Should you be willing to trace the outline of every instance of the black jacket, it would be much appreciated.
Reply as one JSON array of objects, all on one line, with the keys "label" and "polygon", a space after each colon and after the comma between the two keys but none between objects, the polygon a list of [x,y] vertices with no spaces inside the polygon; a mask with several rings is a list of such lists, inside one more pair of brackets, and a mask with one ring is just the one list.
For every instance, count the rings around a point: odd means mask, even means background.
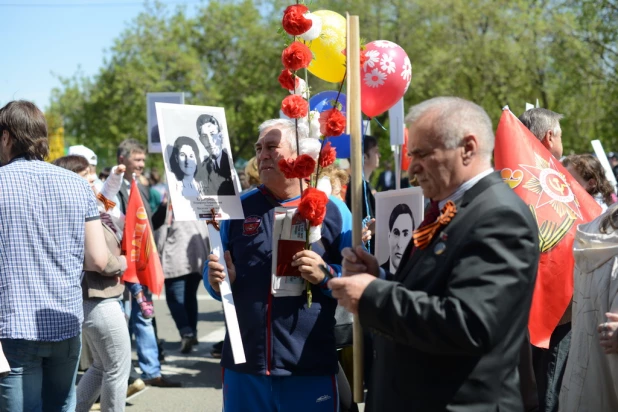
[{"label": "black jacket", "polygon": [[393,281],[377,280],[371,283],[363,294],[359,303],[360,324],[375,333],[372,389],[368,397],[368,411],[471,411],[523,411],[517,370],[520,351],[525,335],[539,257],[538,231],[536,223],[528,207],[502,180],[497,172],[478,181],[457,203],[458,212],[448,225],[440,229],[427,248],[417,251],[408,259],[413,242],[408,247]]}]

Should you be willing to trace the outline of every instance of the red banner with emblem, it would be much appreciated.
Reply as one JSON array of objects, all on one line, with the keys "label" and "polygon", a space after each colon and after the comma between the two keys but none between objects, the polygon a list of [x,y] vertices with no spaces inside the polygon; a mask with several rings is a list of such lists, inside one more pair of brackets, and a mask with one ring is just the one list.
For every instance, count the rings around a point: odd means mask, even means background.
[{"label": "red banner with emblem", "polygon": [[138,283],[147,287],[154,295],[160,295],[163,287],[164,277],[160,260],[154,240],[148,217],[138,188],[135,180],[133,180],[128,203],[122,242],[122,249],[127,261],[127,269],[123,275],[123,281],[127,282]]},{"label": "red banner with emblem", "polygon": [[504,180],[530,208],[538,224],[541,254],[529,320],[530,341],[533,345],[544,348],[548,348],[551,335],[571,301],[573,293],[573,273],[574,261],[572,249],[576,229],[579,224],[593,220],[601,213],[601,208],[591,196],[575,181],[558,160],[554,158],[542,144],[519,120],[511,111],[504,110],[497,129],[494,154],[495,168],[500,170]]}]

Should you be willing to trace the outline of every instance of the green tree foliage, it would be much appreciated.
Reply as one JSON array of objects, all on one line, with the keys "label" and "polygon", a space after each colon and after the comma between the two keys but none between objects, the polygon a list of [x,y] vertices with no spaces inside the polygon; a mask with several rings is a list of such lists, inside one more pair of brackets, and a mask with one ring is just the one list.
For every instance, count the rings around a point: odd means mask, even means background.
[{"label": "green tree foliage", "polygon": [[[563,131],[565,153],[591,151],[589,140],[601,139],[607,151],[618,149],[618,119],[615,115],[618,92],[618,77],[616,73],[618,9],[615,1],[579,0],[445,0],[438,2],[415,0],[325,0],[309,3],[310,10],[326,9],[360,15],[362,37],[367,41],[386,39],[396,42],[406,50],[413,64],[413,80],[405,97],[406,107],[428,98],[440,95],[455,95],[470,99],[483,105],[496,125],[503,106],[508,105],[517,116],[522,113],[525,103],[539,99],[541,106],[564,114]],[[71,143],[86,142],[110,161],[117,143],[129,136],[145,141],[146,131],[145,93],[149,92],[184,91],[190,93],[185,103],[225,107],[235,157],[250,157],[260,121],[278,116],[279,103],[285,95],[276,79],[281,69],[280,54],[285,44],[278,32],[282,9],[291,3],[283,0],[243,1],[211,0],[191,14],[180,8],[172,12],[159,4],[150,5],[117,39],[98,75],[88,79],[79,74],[62,82],[62,88],[53,91],[50,111],[63,117],[67,140]],[[391,156],[387,133],[374,123],[372,133],[380,137],[382,154]],[[311,77],[312,93],[338,87]],[[384,115],[377,119],[388,128],[388,121]]]}]

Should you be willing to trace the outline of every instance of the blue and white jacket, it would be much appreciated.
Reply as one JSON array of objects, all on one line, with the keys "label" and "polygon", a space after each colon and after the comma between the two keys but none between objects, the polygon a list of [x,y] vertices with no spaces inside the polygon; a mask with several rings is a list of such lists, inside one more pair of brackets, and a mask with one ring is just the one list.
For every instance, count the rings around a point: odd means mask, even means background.
[{"label": "blue and white jacket", "polygon": [[[235,365],[233,360],[229,338],[225,338],[221,363],[222,367],[243,373],[277,376],[303,375],[308,376],[332,375],[337,373],[338,367],[334,336],[336,302],[326,284],[326,280],[319,285],[312,285],[313,295],[311,308],[307,308],[307,297],[305,293],[297,297],[272,297],[271,290],[272,235],[275,207],[298,207],[300,197],[282,201],[276,199],[263,185],[241,196],[245,220],[222,221],[220,232],[224,250],[229,250],[236,269],[236,278],[232,288],[247,363]],[[321,231],[322,239],[312,245],[312,250],[319,254],[329,266],[334,276],[341,277],[341,249],[351,246],[351,214],[345,203],[334,197],[330,197]],[[210,295],[218,300],[222,299],[208,284],[208,266],[204,270],[204,283]]]}]

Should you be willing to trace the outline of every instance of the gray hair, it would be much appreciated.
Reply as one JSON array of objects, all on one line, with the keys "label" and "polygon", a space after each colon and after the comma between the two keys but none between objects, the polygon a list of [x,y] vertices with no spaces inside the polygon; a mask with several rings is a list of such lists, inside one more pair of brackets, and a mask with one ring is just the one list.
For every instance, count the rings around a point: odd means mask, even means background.
[{"label": "gray hair", "polygon": [[561,130],[559,121],[564,117],[563,115],[544,108],[534,108],[524,112],[519,118],[519,119],[532,133],[538,140],[542,141],[544,138],[546,133],[551,130],[554,134],[558,134]]},{"label": "gray hair", "polygon": [[303,122],[299,120],[297,129],[296,123],[294,120],[278,118],[280,119],[273,119],[265,121],[258,127],[259,135],[261,135],[267,129],[275,127],[281,130],[283,136],[289,143],[293,151],[297,151],[296,138],[296,130],[298,130],[298,135],[299,141],[308,138],[309,132],[308,126]]},{"label": "gray hair", "polygon": [[479,139],[479,154],[483,159],[490,160],[493,152],[495,137],[491,120],[483,108],[473,102],[457,97],[437,97],[425,101],[410,108],[405,120],[408,127],[430,112],[435,113],[435,118],[432,125],[435,137],[439,138],[447,149],[453,149],[459,146],[466,135],[473,134]]},{"label": "gray hair", "polygon": [[144,145],[135,139],[130,138],[126,139],[120,143],[117,149],[117,158],[119,159],[121,156],[128,159],[132,153],[146,153],[146,149]]}]

